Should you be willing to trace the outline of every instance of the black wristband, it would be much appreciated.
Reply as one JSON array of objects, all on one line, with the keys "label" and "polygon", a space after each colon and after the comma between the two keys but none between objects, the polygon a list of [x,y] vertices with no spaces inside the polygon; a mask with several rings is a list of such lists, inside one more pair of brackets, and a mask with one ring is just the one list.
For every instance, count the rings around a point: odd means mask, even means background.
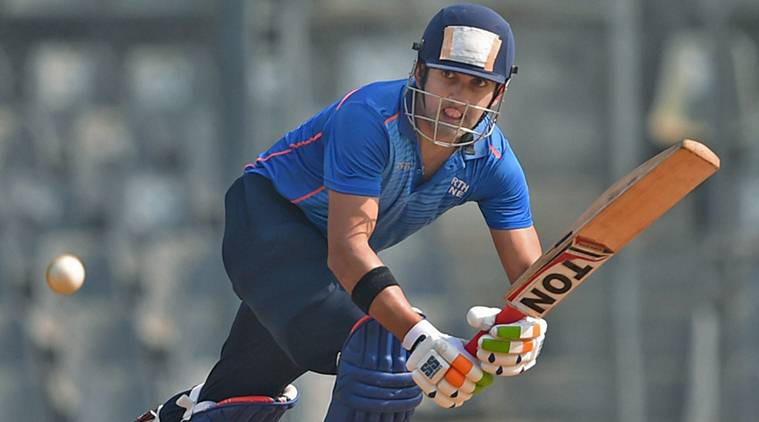
[{"label": "black wristband", "polygon": [[354,303],[368,315],[370,307],[375,298],[381,291],[390,286],[399,285],[387,266],[381,266],[371,270],[361,277],[352,290],[351,296]]}]

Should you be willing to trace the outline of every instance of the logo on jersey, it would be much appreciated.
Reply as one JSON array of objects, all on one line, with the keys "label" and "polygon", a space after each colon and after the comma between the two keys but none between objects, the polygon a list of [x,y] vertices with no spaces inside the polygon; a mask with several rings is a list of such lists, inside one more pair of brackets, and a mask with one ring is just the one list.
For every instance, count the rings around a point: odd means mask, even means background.
[{"label": "logo on jersey", "polygon": [[414,162],[398,162],[396,165],[396,169],[399,171],[407,171],[412,170],[414,166]]},{"label": "logo on jersey", "polygon": [[456,177],[452,177],[451,184],[448,190],[448,193],[453,196],[458,198],[462,198],[469,188],[469,184],[462,180]]}]

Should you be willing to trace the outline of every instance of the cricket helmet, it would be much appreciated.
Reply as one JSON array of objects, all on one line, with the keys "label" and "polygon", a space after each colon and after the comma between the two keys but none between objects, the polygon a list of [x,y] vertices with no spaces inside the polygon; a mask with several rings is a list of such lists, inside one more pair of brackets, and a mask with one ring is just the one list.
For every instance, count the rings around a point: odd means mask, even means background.
[{"label": "cricket helmet", "polygon": [[421,42],[415,43],[414,49],[418,51],[418,59],[430,68],[460,72],[485,78],[500,84],[505,83],[511,75],[514,64],[515,50],[514,37],[509,23],[499,14],[485,6],[473,4],[459,4],[441,9],[429,22],[424,32]]},{"label": "cricket helmet", "polygon": [[[482,5],[470,4],[460,4],[442,8],[429,22],[420,41],[413,44],[413,49],[418,51],[417,63],[421,63],[430,68],[458,72],[490,80],[500,85],[509,83],[511,77],[518,70],[514,64],[515,46],[513,34],[509,23],[496,12]],[[463,103],[450,99],[444,99],[425,90],[422,82],[413,80],[414,71],[407,82],[407,92],[411,92],[410,99],[404,102],[404,111],[414,129],[425,138],[441,146],[456,147],[471,144],[493,132],[502,101],[483,107]],[[440,105],[444,101],[466,106],[459,125],[440,121]],[[416,99],[421,95],[425,98],[431,98],[439,104],[437,116],[427,116],[416,113]],[[456,129],[464,133],[456,143],[444,142],[436,139],[437,130],[440,125]],[[462,126],[466,112],[483,112],[477,125],[471,128]],[[421,119],[430,122],[434,128],[433,136],[426,135],[417,127],[415,119]]]}]

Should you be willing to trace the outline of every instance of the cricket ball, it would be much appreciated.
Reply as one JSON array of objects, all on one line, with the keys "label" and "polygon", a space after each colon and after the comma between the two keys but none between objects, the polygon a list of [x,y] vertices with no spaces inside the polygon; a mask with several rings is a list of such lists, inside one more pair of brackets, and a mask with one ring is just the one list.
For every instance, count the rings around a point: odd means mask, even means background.
[{"label": "cricket ball", "polygon": [[74,255],[68,254],[62,254],[52,259],[47,268],[46,273],[46,280],[48,285],[54,292],[66,295],[70,295],[76,292],[83,284],[85,277],[85,269],[80,259]]}]

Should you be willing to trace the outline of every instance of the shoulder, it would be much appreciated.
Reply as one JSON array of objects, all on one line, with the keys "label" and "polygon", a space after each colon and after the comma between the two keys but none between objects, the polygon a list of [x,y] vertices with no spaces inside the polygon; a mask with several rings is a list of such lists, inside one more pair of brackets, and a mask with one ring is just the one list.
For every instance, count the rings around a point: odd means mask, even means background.
[{"label": "shoulder", "polygon": [[515,186],[526,184],[526,181],[523,169],[509,142],[508,138],[496,127],[491,135],[485,140],[484,145],[480,146],[481,160],[482,164],[478,166],[479,180],[484,192],[494,192],[504,190],[509,190]]},{"label": "shoulder", "polygon": [[339,144],[343,148],[354,150],[368,146],[372,146],[380,156],[386,157],[389,152],[393,132],[390,128],[390,123],[397,119],[399,112],[399,106],[405,80],[377,82],[353,90],[345,94],[343,98],[336,102],[334,111],[325,126],[325,141],[327,145]]},{"label": "shoulder", "polygon": [[487,138],[488,156],[496,162],[502,162],[506,163],[514,161],[518,161],[511,147],[509,140],[497,125],[494,129],[492,134]]},{"label": "shoulder", "polygon": [[479,141],[472,146],[470,152],[465,154],[465,159],[470,160],[475,159],[479,163],[479,167],[486,171],[483,176],[490,174],[516,170],[521,171],[517,157],[511,147],[509,140],[497,126],[496,126],[488,137]]},{"label": "shoulder", "polygon": [[400,100],[405,83],[405,80],[396,80],[392,81],[381,81],[372,83],[350,91],[338,104],[336,114],[345,114],[364,113],[368,117],[373,117],[378,119],[384,124],[387,120],[392,118],[399,112]]}]

